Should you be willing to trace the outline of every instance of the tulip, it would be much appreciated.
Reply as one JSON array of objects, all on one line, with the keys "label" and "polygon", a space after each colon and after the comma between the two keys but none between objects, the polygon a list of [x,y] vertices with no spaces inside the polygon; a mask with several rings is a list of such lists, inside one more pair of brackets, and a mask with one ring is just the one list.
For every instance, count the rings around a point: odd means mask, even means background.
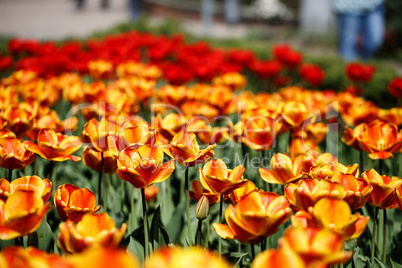
[{"label": "tulip", "polygon": [[163,119],[160,114],[152,119],[153,120],[152,124],[160,135],[161,135],[164,140],[168,142],[172,140],[174,136],[178,133],[184,128],[185,122],[185,118],[181,115],[174,113],[168,113]]},{"label": "tulip", "polygon": [[111,136],[115,137],[120,130],[120,124],[112,118],[102,118],[102,120],[98,121],[95,119],[90,120],[85,124],[84,129],[81,134],[81,140],[92,149],[96,151],[101,152],[105,151],[109,149],[109,144],[108,137]]},{"label": "tulip", "polygon": [[330,197],[338,199],[343,199],[346,197],[347,193],[343,187],[338,183],[325,180],[308,179],[302,180],[296,183],[291,183],[286,186],[284,190],[285,196],[289,201],[292,208],[297,211],[300,210],[308,212],[309,207],[313,207],[319,200],[325,197]]},{"label": "tulip", "polygon": [[288,155],[279,153],[274,155],[273,155],[270,161],[270,166],[271,170],[263,168],[259,168],[259,172],[263,180],[269,183],[274,183],[284,185],[288,183],[293,182],[305,176],[303,173],[303,156],[299,156],[292,160],[290,159]]},{"label": "tulip", "polygon": [[77,268],[71,265],[67,260],[59,255],[45,252],[33,247],[24,248],[21,246],[9,246],[0,251],[0,266],[5,268],[9,268],[13,267],[16,268],[25,268],[23,267],[32,268],[40,267],[49,268],[54,267],[73,268]]},{"label": "tulip", "polygon": [[358,139],[359,145],[362,150],[368,152],[371,159],[385,159],[391,157],[393,157],[393,153],[398,152],[402,147],[402,129],[398,134],[398,128],[395,124],[378,120],[375,120],[368,125],[367,130],[367,135],[362,139]]},{"label": "tulip", "polygon": [[213,192],[217,194],[226,195],[230,194],[234,190],[245,185],[247,180],[243,179],[244,168],[243,165],[239,165],[232,170],[228,169],[225,164],[221,159],[216,159],[208,162],[204,165],[203,169],[199,168],[200,180],[203,186],[208,190]]},{"label": "tulip", "polygon": [[362,216],[358,213],[352,215],[351,210],[346,201],[337,199],[323,198],[315,204],[315,206],[310,208],[308,213],[303,211],[297,212],[295,216],[292,216],[292,225],[298,227],[300,226],[305,228],[309,227],[324,228],[330,229],[342,235],[345,240],[354,239],[359,237],[365,229],[369,220],[369,217]]},{"label": "tulip", "polygon": [[39,226],[46,213],[51,209],[50,203],[44,204],[43,200],[37,191],[31,191],[19,190],[9,196],[6,202],[0,199],[0,239],[5,240],[9,240],[15,238],[24,236],[35,231]]},{"label": "tulip", "polygon": [[261,151],[269,149],[272,145],[277,136],[275,125],[275,119],[268,117],[260,118],[258,115],[257,118],[252,118],[244,122],[244,135],[241,141],[245,144],[250,148],[257,151]]},{"label": "tulip", "polygon": [[56,206],[59,215],[62,221],[66,221],[69,220],[73,222],[78,222],[87,213],[95,213],[100,209],[100,205],[96,206],[96,199],[95,194],[86,188],[78,188],[77,186],[70,184],[63,184],[58,187],[54,195],[54,203]]},{"label": "tulip", "polygon": [[132,147],[128,147],[118,154],[118,168],[116,172],[117,176],[121,179],[130,182],[135,187],[141,189],[141,193],[143,206],[144,233],[146,244],[144,253],[145,257],[148,255],[148,224],[146,204],[145,190],[144,188],[158,182],[163,182],[171,175],[175,168],[173,159],[163,164],[163,158],[164,154],[162,149],[148,145],[144,145],[138,148]]},{"label": "tulip", "polygon": [[27,107],[24,105],[14,105],[6,108],[0,117],[0,121],[2,122],[2,128],[5,129],[11,130],[17,137],[21,137],[25,132],[29,130],[33,127],[33,123],[34,115],[32,111],[31,107]]},{"label": "tulip", "polygon": [[213,227],[219,236],[225,239],[235,239],[241,242],[254,244],[277,232],[280,225],[286,221],[290,216],[292,212],[289,206],[289,202],[283,197],[275,193],[265,192],[261,191],[254,191],[247,195],[234,206],[230,205],[225,212],[225,218],[228,225],[218,223],[214,223]]},{"label": "tulip", "polygon": [[136,257],[129,254],[125,250],[121,249],[107,248],[97,246],[93,246],[80,253],[76,253],[72,255],[69,255],[65,258],[67,263],[71,265],[75,268],[85,268],[89,267],[106,268],[115,267],[134,268],[138,268],[142,267]]},{"label": "tulip", "polygon": [[258,190],[255,185],[251,180],[247,180],[246,184],[242,187],[237,188],[234,190],[227,196],[234,205],[237,203],[251,192],[254,191],[258,191]]},{"label": "tulip", "polygon": [[150,186],[146,187],[145,188],[145,200],[148,202],[155,200],[158,194],[159,190],[159,188],[153,185]]},{"label": "tulip", "polygon": [[57,241],[58,245],[65,253],[69,254],[81,252],[90,247],[95,245],[107,248],[117,248],[127,229],[127,224],[123,223],[121,227],[117,229],[113,220],[105,211],[99,214],[85,214],[80,221],[76,224],[69,220],[59,225],[60,232],[57,237]]},{"label": "tulip", "polygon": [[296,128],[302,125],[304,122],[308,117],[310,113],[305,104],[301,102],[291,101],[290,101],[284,104],[281,114],[288,125],[292,128]]},{"label": "tulip", "polygon": [[32,152],[26,149],[24,143],[21,143],[17,138],[9,137],[4,138],[0,139],[0,165],[1,167],[9,169],[9,180],[11,183],[12,170],[17,169],[24,169],[28,165],[29,165],[34,161],[36,157],[35,153]]},{"label": "tulip", "polygon": [[145,145],[138,148],[130,147],[127,148],[120,153],[117,161],[118,167],[116,173],[120,179],[130,182],[135,188],[143,188],[151,185],[155,183],[164,181],[171,175],[175,168],[173,159],[163,164],[163,153],[162,149],[156,147],[152,147],[148,145]]},{"label": "tulip", "polygon": [[254,259],[252,263],[251,268],[275,267],[288,268],[305,268],[307,267],[302,258],[294,251],[289,247],[283,247],[279,249],[271,249],[264,251],[257,255]]},{"label": "tulip", "polygon": [[343,173],[344,174],[350,174],[354,176],[358,176],[358,164],[351,165],[347,166],[345,166],[338,162],[327,163],[323,162],[317,162],[316,166],[311,167],[309,171],[309,178],[316,179],[324,179],[331,180],[331,178],[337,174]]},{"label": "tulip", "polygon": [[188,267],[199,268],[207,267],[212,268],[226,268],[233,267],[227,261],[212,252],[199,247],[178,248],[174,247],[166,247],[158,249],[154,254],[153,253],[150,257],[146,262],[144,266],[146,268],[184,268]]},{"label": "tulip", "polygon": [[82,158],[72,155],[72,154],[80,148],[82,144],[78,137],[74,136],[69,136],[58,133],[51,129],[46,129],[44,128],[39,131],[38,136],[37,144],[29,141],[25,141],[25,147],[30,151],[39,155],[43,158],[55,162],[60,162],[68,160],[75,162],[79,161]]},{"label": "tulip", "polygon": [[375,237],[377,222],[377,217],[379,208],[383,209],[384,224],[383,235],[383,261],[385,261],[386,251],[386,208],[394,208],[398,207],[398,200],[397,190],[402,184],[402,179],[397,177],[392,177],[392,179],[387,176],[378,174],[374,169],[365,171],[362,175],[362,179],[364,179],[368,184],[372,186],[373,190],[368,201],[372,205],[376,207],[375,214],[373,220],[373,228],[371,250],[371,263],[374,264],[375,246]]},{"label": "tulip", "polygon": [[52,184],[48,179],[42,179],[35,175],[33,176],[27,176],[19,178],[11,182],[11,183],[4,179],[5,178],[0,179],[0,198],[6,202],[9,196],[15,192],[19,190],[33,191],[37,191],[40,195],[45,203],[49,200],[51,194]]},{"label": "tulip", "polygon": [[[100,152],[93,150],[89,147],[85,147],[84,150],[82,158],[84,164],[93,170],[99,172],[97,173],[102,173],[102,168],[104,168],[104,172],[107,173],[111,174],[115,172],[116,172],[117,166],[117,159],[116,155],[109,150],[107,151]],[[102,167],[102,152],[103,154],[104,167]]]},{"label": "tulip", "polygon": [[347,262],[352,257],[353,253],[352,251],[343,251],[344,241],[341,235],[328,229],[306,228],[297,228],[293,227],[285,230],[283,237],[279,242],[280,248],[287,247],[291,248],[296,254],[302,258],[307,267],[316,267],[320,264],[325,266],[343,263]]},{"label": "tulip", "polygon": [[185,131],[181,131],[175,135],[170,143],[162,142],[164,152],[170,156],[175,159],[182,165],[189,167],[195,166],[195,165],[206,162],[212,158],[214,154],[213,149],[215,146],[215,144],[208,146],[205,150],[200,150],[194,133],[190,133]]},{"label": "tulip", "polygon": [[211,206],[219,202],[220,200],[220,194],[218,194],[210,190],[203,188],[201,182],[199,181],[193,181],[192,184],[192,190],[194,191],[189,191],[189,194],[190,198],[196,201],[200,201],[198,200],[203,196],[204,196],[208,199],[209,203],[210,207]]},{"label": "tulip", "polygon": [[349,205],[352,210],[358,209],[364,206],[370,197],[373,190],[372,186],[368,184],[365,180],[358,178],[351,174],[340,173],[335,175],[331,178],[331,182],[336,182],[340,184],[346,191],[346,196],[344,199]]}]

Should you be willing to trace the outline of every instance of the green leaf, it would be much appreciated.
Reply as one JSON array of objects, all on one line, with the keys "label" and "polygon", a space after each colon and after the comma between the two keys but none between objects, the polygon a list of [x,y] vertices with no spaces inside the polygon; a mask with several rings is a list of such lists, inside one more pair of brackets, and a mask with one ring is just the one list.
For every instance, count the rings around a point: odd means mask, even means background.
[{"label": "green leaf", "polygon": [[382,261],[375,257],[376,258],[374,258],[377,263],[378,263],[379,267],[383,268],[387,268],[387,265],[382,262]]},{"label": "green leaf", "polygon": [[161,222],[159,227],[161,232],[164,239],[165,245],[168,245],[170,243],[170,239],[168,234],[166,230],[162,224]]},{"label": "green leaf", "polygon": [[393,261],[394,260],[390,259],[391,263],[391,267],[394,268],[402,268],[402,265]]},{"label": "green leaf", "polygon": [[183,200],[177,207],[173,213],[173,214],[170,220],[166,225],[166,230],[168,234],[170,234],[171,241],[174,243],[178,242],[179,239],[181,234],[184,230],[184,218],[185,204],[185,200]]},{"label": "green leaf", "polygon": [[142,244],[138,241],[132,237],[130,237],[130,241],[127,247],[127,252],[136,256],[142,263],[144,259],[144,248]]},{"label": "green leaf", "polygon": [[160,206],[158,206],[154,213],[151,225],[150,234],[151,241],[155,241],[155,242],[159,243],[159,235],[160,217]]},{"label": "green leaf", "polygon": [[38,247],[40,250],[47,251],[49,248],[50,243],[53,238],[53,234],[52,230],[50,226],[47,222],[47,216],[45,216],[40,225],[36,231],[38,238]]}]

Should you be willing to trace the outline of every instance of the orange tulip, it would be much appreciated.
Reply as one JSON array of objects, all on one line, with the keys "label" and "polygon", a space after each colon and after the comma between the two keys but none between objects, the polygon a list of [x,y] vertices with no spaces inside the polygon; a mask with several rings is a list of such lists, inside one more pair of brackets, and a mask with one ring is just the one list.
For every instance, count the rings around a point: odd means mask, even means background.
[{"label": "orange tulip", "polygon": [[352,214],[349,206],[347,202],[343,200],[327,198],[323,198],[315,204],[315,206],[310,208],[308,213],[303,211],[297,212],[295,216],[292,216],[292,226],[308,228],[306,227],[328,228],[342,235],[346,240],[358,238],[362,234],[366,227],[370,217],[361,216],[360,213]]},{"label": "orange tulip", "polygon": [[187,87],[183,85],[179,86],[173,85],[167,85],[160,87],[157,92],[157,96],[160,100],[162,103],[166,103],[174,106],[178,106],[184,102],[186,101],[188,88]]},{"label": "orange tulip", "polygon": [[319,154],[320,152],[319,145],[308,139],[304,140],[305,139],[294,137],[296,138],[292,138],[290,149],[291,153],[290,152],[291,158],[296,158],[297,156],[304,155],[310,153],[315,153]]},{"label": "orange tulip", "polygon": [[82,158],[72,155],[72,154],[80,148],[82,143],[78,137],[74,136],[69,136],[58,133],[51,129],[40,129],[38,136],[37,144],[29,141],[25,141],[25,147],[30,151],[35,153],[39,155],[43,158],[55,162],[60,162],[65,161],[69,159],[75,162],[79,161]]},{"label": "orange tulip", "polygon": [[95,194],[86,188],[78,188],[77,186],[70,184],[63,184],[58,187],[54,195],[54,201],[59,215],[62,221],[67,221],[68,219],[73,222],[77,222],[87,213],[94,213],[100,209],[100,205],[96,206],[96,199]]},{"label": "orange tulip", "polygon": [[127,229],[127,224],[123,223],[121,227],[117,229],[113,220],[105,211],[99,214],[85,214],[82,218],[76,225],[71,221],[69,220],[59,225],[60,233],[58,234],[57,241],[58,245],[64,252],[69,254],[74,253],[81,252],[88,248],[96,245],[108,248],[117,248]]},{"label": "orange tulip", "polygon": [[184,116],[174,113],[169,113],[171,114],[167,114],[163,119],[160,114],[153,118],[152,126],[156,129],[157,132],[161,135],[164,140],[168,142],[172,140],[175,135],[184,129],[186,121],[184,117]]},{"label": "orange tulip", "polygon": [[[24,248],[21,246],[9,246],[0,251],[0,267],[7,268],[35,268],[39,267],[44,268],[58,267],[65,268],[77,268],[71,264],[64,258],[57,254],[49,253],[45,252],[33,247]],[[2,260],[4,261],[2,264]]]},{"label": "orange tulip", "polygon": [[286,186],[284,190],[285,196],[294,210],[302,210],[306,212],[308,211],[309,207],[313,207],[319,200],[325,197],[330,197],[338,199],[343,199],[346,197],[347,193],[343,187],[338,183],[325,180],[307,179],[306,180],[302,180],[296,183],[291,183]]},{"label": "orange tulip", "polygon": [[10,106],[4,110],[4,111],[0,116],[0,121],[2,124],[2,129],[8,129],[12,131],[17,137],[21,137],[25,132],[29,130],[33,127],[33,123],[34,115],[31,108],[22,104]]},{"label": "orange tulip", "polygon": [[259,168],[260,174],[263,180],[269,183],[273,183],[285,185],[288,183],[293,182],[302,178],[306,175],[303,171],[304,165],[303,167],[304,161],[304,156],[301,155],[291,160],[288,155],[279,153],[274,155],[273,155],[270,161],[270,166],[271,170],[263,168]]},{"label": "orange tulip", "polygon": [[257,116],[256,118],[251,118],[244,122],[244,135],[242,138],[242,142],[252,149],[258,151],[270,149],[274,141],[277,134],[275,126],[275,121],[272,117],[267,117],[261,118],[261,116]]},{"label": "orange tulip", "polygon": [[225,239],[235,239],[244,243],[259,243],[263,239],[277,232],[280,225],[284,223],[290,216],[292,212],[289,207],[289,203],[284,197],[274,193],[259,191],[253,191],[242,199],[234,206],[230,205],[225,212],[225,218],[228,225],[218,223],[214,223],[213,227],[219,236]]},{"label": "orange tulip", "polygon": [[223,74],[220,76],[215,77],[213,80],[213,84],[218,85],[227,86],[234,90],[240,89],[245,87],[247,83],[247,78],[243,75],[237,72],[230,72]]},{"label": "orange tulip", "polygon": [[155,200],[158,194],[159,190],[159,188],[153,185],[146,187],[145,188],[145,200],[149,202],[150,201]]},{"label": "orange tulip", "polygon": [[189,196],[192,200],[197,201],[203,196],[206,196],[209,202],[210,207],[211,206],[219,202],[220,200],[220,194],[217,194],[207,189],[204,189],[200,181],[193,181],[192,183],[192,187],[193,191],[189,191]]},{"label": "orange tulip", "polygon": [[397,177],[392,177],[392,179],[389,177],[378,173],[373,169],[365,171],[362,175],[362,177],[373,189],[373,190],[367,202],[376,207],[381,208],[396,208],[398,205],[396,190],[398,188],[402,185],[402,179]]},{"label": "orange tulip", "polygon": [[26,149],[24,143],[21,143],[17,138],[8,137],[0,139],[0,166],[6,168],[10,170],[19,169],[24,169],[26,166],[31,164],[35,160],[36,156],[34,153]]},{"label": "orange tulip", "polygon": [[89,120],[85,125],[83,130],[81,136],[82,141],[92,149],[101,152],[109,150],[109,143],[108,136],[116,137],[120,130],[120,124],[115,121],[113,117],[103,118],[99,121],[94,118]]},{"label": "orange tulip", "polygon": [[348,174],[340,173],[333,176],[331,180],[332,182],[336,182],[340,184],[346,191],[346,196],[344,199],[349,205],[352,210],[358,209],[364,206],[368,200],[373,189],[371,185],[370,185],[364,180],[360,178],[356,178],[353,174]]},{"label": "orange tulip", "polygon": [[91,76],[95,79],[107,79],[111,78],[114,74],[114,68],[112,63],[111,62],[99,59],[100,60],[93,60],[88,63],[88,69]]},{"label": "orange tulip", "polygon": [[237,188],[228,195],[227,197],[232,204],[236,204],[237,203],[251,192],[254,191],[258,191],[258,190],[255,185],[251,180],[247,180],[246,184],[242,187]]},{"label": "orange tulip", "polygon": [[14,180],[10,183],[5,178],[0,179],[0,198],[6,201],[9,196],[13,193],[19,190],[36,191],[40,194],[42,198],[44,203],[46,203],[50,197],[51,194],[52,184],[47,178],[43,180],[37,176],[27,176],[19,178]]},{"label": "orange tulip", "polygon": [[115,267],[134,268],[139,268],[141,267],[138,260],[133,256],[127,253],[126,250],[122,249],[107,248],[95,246],[90,248],[80,253],[76,253],[72,255],[68,255],[65,259],[68,264],[72,265],[73,268],[86,268],[90,267],[105,268]]},{"label": "orange tulip", "polygon": [[362,139],[358,139],[360,148],[364,151],[368,153],[371,159],[385,159],[391,157],[393,157],[393,153],[398,152],[402,147],[402,129],[398,134],[398,126],[392,123],[386,122],[379,120],[375,120],[368,125],[367,132],[367,136]]},{"label": "orange tulip", "polygon": [[289,247],[282,247],[279,249],[270,249],[262,252],[256,256],[252,263],[251,268],[277,267],[286,268],[305,268],[307,267],[302,258],[294,251]]},{"label": "orange tulip", "polygon": [[328,229],[306,228],[297,228],[293,227],[288,229],[284,232],[283,238],[279,242],[280,248],[287,247],[291,248],[298,255],[302,258],[307,267],[317,267],[319,264],[324,265],[333,265],[347,262],[353,256],[353,251],[343,251],[344,245],[344,241],[341,235]]},{"label": "orange tulip", "polygon": [[284,119],[288,125],[292,128],[296,128],[302,125],[304,122],[308,117],[310,113],[307,107],[304,103],[295,101],[290,101],[286,103],[283,106],[281,114]]},{"label": "orange tulip", "polygon": [[50,203],[44,204],[43,200],[37,191],[30,191],[20,190],[11,194],[6,201],[0,200],[0,239],[7,240],[19,237],[24,236],[35,231],[39,226],[46,213],[51,209]]},{"label": "orange tulip", "polygon": [[243,165],[240,165],[234,168],[233,171],[227,168],[225,164],[220,158],[207,162],[204,166],[203,169],[199,168],[200,180],[204,188],[217,194],[226,195],[230,193],[237,188],[244,186],[247,180],[243,179],[243,174],[245,170]]},{"label": "orange tulip", "polygon": [[338,162],[324,163],[326,162],[317,162],[317,165],[310,168],[309,175],[310,178],[315,179],[326,179],[331,180],[331,178],[337,174],[343,173],[344,174],[350,174],[354,176],[358,176],[358,164],[356,164],[345,166]]},{"label": "orange tulip", "polygon": [[120,152],[117,162],[118,166],[116,173],[120,179],[130,182],[135,188],[143,188],[151,185],[155,183],[164,181],[171,175],[175,168],[174,161],[173,159],[163,164],[163,159],[164,155],[163,150],[157,147],[152,147],[148,145],[144,145],[138,148],[129,147]]},{"label": "orange tulip", "polygon": [[194,117],[189,120],[187,124],[186,131],[189,132],[195,133],[202,143],[207,144],[209,144],[220,143],[224,141],[223,133],[228,130],[226,129],[228,128],[216,127],[211,127],[208,121],[207,123],[203,118],[198,117]]},{"label": "orange tulip", "polygon": [[362,123],[355,127],[353,130],[347,126],[346,125],[344,133],[342,137],[342,141],[347,145],[350,146],[355,149],[360,151],[361,149],[359,144],[359,140],[363,140],[367,135],[367,125],[366,123]]},{"label": "orange tulip", "polygon": [[165,153],[178,161],[181,165],[189,167],[195,166],[195,165],[209,161],[214,155],[213,151],[215,144],[209,146],[203,150],[200,150],[194,133],[190,133],[185,131],[181,131],[175,135],[170,143],[162,142],[162,147]]},{"label": "orange tulip", "polygon": [[103,151],[104,164],[102,168],[101,154],[103,153],[90,149],[92,148],[86,147],[85,146],[82,158],[84,164],[93,170],[99,172],[97,173],[101,173],[103,167],[105,173],[113,173],[116,171],[117,167],[117,156],[109,150],[107,151]]},{"label": "orange tulip", "polygon": [[314,122],[316,123],[311,123],[299,128],[291,132],[294,137],[301,138],[304,140],[308,140],[312,142],[312,143],[319,144],[324,140],[327,134],[328,130],[328,128],[326,124],[322,122]]},{"label": "orange tulip", "polygon": [[143,268],[185,268],[189,267],[196,268],[226,268],[233,267],[228,262],[214,253],[204,249],[205,248],[192,247],[186,248],[166,247],[159,249],[149,257],[145,263]]}]

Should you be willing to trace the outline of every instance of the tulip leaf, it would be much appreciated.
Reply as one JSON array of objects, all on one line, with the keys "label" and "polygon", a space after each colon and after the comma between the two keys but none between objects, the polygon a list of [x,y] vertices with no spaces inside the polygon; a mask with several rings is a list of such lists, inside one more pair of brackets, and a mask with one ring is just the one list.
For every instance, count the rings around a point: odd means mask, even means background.
[{"label": "tulip leaf", "polygon": [[397,263],[395,262],[391,259],[390,258],[391,263],[391,267],[394,268],[402,268],[402,264]]},{"label": "tulip leaf", "polygon": [[171,241],[175,243],[179,240],[180,236],[183,231],[184,224],[183,211],[185,211],[185,201],[183,198],[183,201],[178,205],[173,213],[171,218],[169,222],[166,225],[166,229],[168,234],[170,234]]},{"label": "tulip leaf", "polygon": [[170,243],[170,239],[168,234],[166,230],[162,224],[161,222],[159,227],[160,229],[160,231],[164,239],[165,245],[168,245]]},{"label": "tulip leaf", "polygon": [[138,241],[132,237],[130,237],[130,241],[127,247],[127,252],[134,255],[135,256],[142,262],[144,259],[144,246]]},{"label": "tulip leaf", "polygon": [[38,238],[38,248],[42,250],[47,251],[49,248],[50,243],[53,238],[53,234],[52,230],[50,226],[47,222],[47,216],[45,216],[40,225],[36,231]]},{"label": "tulip leaf", "polygon": [[382,262],[382,261],[375,257],[376,264],[377,262],[379,266],[379,267],[383,268],[387,268],[387,265]]},{"label": "tulip leaf", "polygon": [[150,234],[151,241],[156,241],[154,242],[159,243],[159,235],[160,217],[160,206],[158,206],[154,213],[151,225]]}]

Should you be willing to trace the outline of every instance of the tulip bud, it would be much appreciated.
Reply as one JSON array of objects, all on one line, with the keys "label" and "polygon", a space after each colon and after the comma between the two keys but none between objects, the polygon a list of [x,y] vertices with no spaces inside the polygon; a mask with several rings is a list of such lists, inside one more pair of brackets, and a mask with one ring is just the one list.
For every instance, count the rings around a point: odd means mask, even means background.
[{"label": "tulip bud", "polygon": [[206,196],[202,196],[199,200],[197,204],[195,214],[196,218],[202,221],[203,220],[207,218],[209,211],[209,202],[207,197]]}]

